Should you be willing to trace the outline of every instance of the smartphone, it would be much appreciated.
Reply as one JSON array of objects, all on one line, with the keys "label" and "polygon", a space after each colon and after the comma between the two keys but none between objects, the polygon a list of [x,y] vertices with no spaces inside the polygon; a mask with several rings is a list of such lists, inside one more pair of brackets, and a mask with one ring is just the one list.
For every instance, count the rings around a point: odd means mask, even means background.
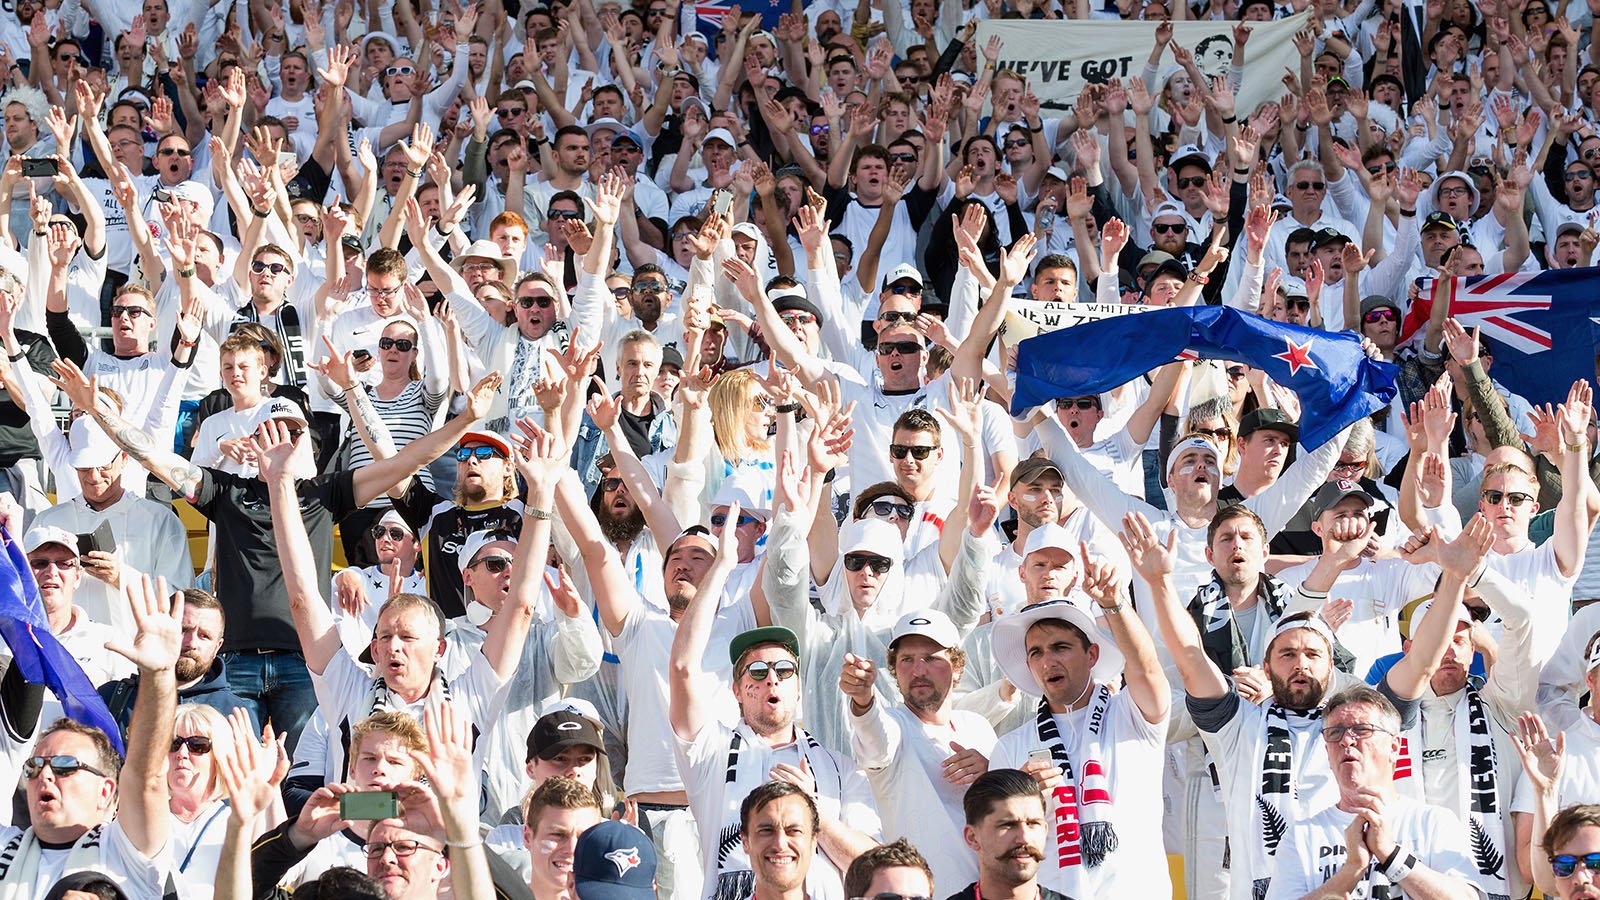
[{"label": "smartphone", "polygon": [[31,159],[24,158],[21,162],[21,173],[23,177],[52,177],[58,174],[59,170],[57,161],[53,158]]},{"label": "smartphone", "polygon": [[370,359],[372,354],[369,350],[363,349],[357,349],[352,351],[352,355],[355,359],[362,360]]},{"label": "smartphone", "polygon": [[1051,763],[1054,761],[1051,750],[1047,748],[1038,748],[1029,752],[1029,761],[1041,761]]},{"label": "smartphone", "polygon": [[731,191],[724,189],[719,189],[713,193],[712,202],[712,212],[719,216],[726,217],[731,209],[733,197]]},{"label": "smartphone", "polygon": [[400,806],[393,791],[349,792],[340,796],[340,818],[344,820],[379,820],[400,817]]},{"label": "smartphone", "polygon": [[110,553],[115,551],[116,547],[115,539],[108,521],[102,521],[93,532],[76,534],[79,556],[95,551]]}]

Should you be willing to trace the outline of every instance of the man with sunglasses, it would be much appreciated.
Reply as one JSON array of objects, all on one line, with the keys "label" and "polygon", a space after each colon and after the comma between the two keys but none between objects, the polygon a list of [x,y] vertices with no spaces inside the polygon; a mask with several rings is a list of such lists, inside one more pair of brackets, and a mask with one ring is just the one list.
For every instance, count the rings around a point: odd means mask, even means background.
[{"label": "man with sunglasses", "polygon": [[[21,539],[51,631],[78,662],[93,685],[97,686],[134,674],[134,668],[118,655],[105,653],[104,645],[122,633],[109,622],[94,619],[74,601],[83,579],[83,564],[75,535],[58,526],[34,525]],[[44,722],[50,722],[64,713],[52,693],[45,698]],[[125,603],[124,592],[119,584],[116,599]]]},{"label": "man with sunglasses", "polygon": [[[395,593],[427,594],[427,579],[420,566],[420,542],[412,529],[396,509],[387,509],[369,531],[376,554],[376,563],[363,567],[350,566],[335,573],[333,580],[334,605],[333,614],[345,646],[356,656],[369,645],[381,602]],[[391,584],[397,567],[400,580],[398,585]]]}]

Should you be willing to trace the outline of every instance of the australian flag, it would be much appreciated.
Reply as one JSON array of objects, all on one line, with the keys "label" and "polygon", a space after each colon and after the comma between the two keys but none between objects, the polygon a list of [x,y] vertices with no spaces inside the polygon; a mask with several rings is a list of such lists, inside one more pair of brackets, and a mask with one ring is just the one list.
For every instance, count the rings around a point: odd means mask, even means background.
[{"label": "australian flag", "polygon": [[[1467,328],[1478,327],[1481,336],[1489,341],[1493,362],[1490,374],[1500,385],[1533,403],[1562,402],[1574,381],[1595,379],[1595,351],[1600,330],[1600,266],[1533,273],[1514,273],[1464,279],[1458,284],[1449,313]],[[1426,278],[1401,327],[1402,343],[1423,331],[1432,308],[1433,280]]]},{"label": "australian flag", "polygon": [[12,663],[29,683],[46,685],[58,699],[67,717],[105,732],[120,754],[125,752],[117,723],[76,659],[66,650],[52,633],[26,557],[17,541],[0,528],[0,539],[6,544],[0,555],[0,632],[13,657]]},{"label": "australian flag", "polygon": [[1354,332],[1335,333],[1272,321],[1228,307],[1200,306],[1167,309],[1088,322],[1025,340],[1019,345],[1012,413],[1018,415],[1057,398],[1081,396],[1107,391],[1187,353],[1197,358],[1241,362],[1264,371],[1275,382],[1296,392],[1304,411],[1300,425],[1300,441],[1306,448],[1317,448],[1353,422],[1387,406],[1395,395],[1396,366],[1367,358]]}]

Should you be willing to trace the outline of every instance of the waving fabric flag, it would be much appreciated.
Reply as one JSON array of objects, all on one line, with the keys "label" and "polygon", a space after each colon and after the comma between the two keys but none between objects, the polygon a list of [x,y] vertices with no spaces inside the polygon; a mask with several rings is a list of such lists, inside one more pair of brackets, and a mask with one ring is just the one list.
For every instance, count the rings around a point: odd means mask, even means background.
[{"label": "waving fabric flag", "polygon": [[5,544],[4,552],[0,554],[0,632],[24,678],[30,683],[46,685],[58,699],[67,717],[105,732],[119,753],[125,753],[118,725],[80,665],[52,633],[25,555],[17,541],[0,528],[0,538]]},{"label": "waving fabric flag", "polygon": [[1296,392],[1304,409],[1317,411],[1300,422],[1301,443],[1308,448],[1318,447],[1351,423],[1388,405],[1395,395],[1396,366],[1367,358],[1354,332],[1334,333],[1272,321],[1228,307],[1203,306],[1155,310],[1149,313],[1090,322],[1025,340],[1019,345],[1012,413],[1016,415],[1060,397],[1080,396],[1107,391],[1172,360],[1185,350],[1200,358],[1241,362],[1263,370],[1277,383]]},{"label": "waving fabric flag", "polygon": [[[1600,331],[1600,266],[1574,269],[1494,275],[1461,280],[1451,304],[1451,315],[1468,328],[1476,326],[1492,345],[1492,379],[1534,404],[1564,400],[1573,381],[1595,379],[1595,350]],[[1402,323],[1401,341],[1410,339],[1424,328],[1432,308],[1433,279],[1420,279],[1420,293]]]}]

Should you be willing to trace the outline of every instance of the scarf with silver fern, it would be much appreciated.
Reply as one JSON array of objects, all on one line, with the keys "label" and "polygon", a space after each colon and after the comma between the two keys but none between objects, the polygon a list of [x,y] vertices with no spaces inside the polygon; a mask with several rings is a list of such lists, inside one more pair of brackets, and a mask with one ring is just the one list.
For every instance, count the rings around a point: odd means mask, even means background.
[{"label": "scarf with silver fern", "polygon": [[[740,807],[750,792],[769,780],[769,767],[749,764],[749,759],[755,755],[747,745],[753,743],[745,737],[746,726],[742,722],[731,734],[726,765],[722,820],[724,827],[720,833],[712,876],[716,879],[712,900],[748,900],[754,892],[754,875],[743,849],[739,831]],[[844,776],[831,757],[807,731],[795,724],[795,741],[815,781],[818,795],[843,799]]]},{"label": "scarf with silver fern", "polygon": [[1293,738],[1290,725],[1291,719],[1302,725],[1320,721],[1321,708],[1307,711],[1288,709],[1274,702],[1266,706],[1264,753],[1261,768],[1261,777],[1256,796],[1256,839],[1244,848],[1231,848],[1251,855],[1255,895],[1263,895],[1273,867],[1272,861],[1281,841],[1295,823],[1299,806],[1299,788],[1295,774]]}]

